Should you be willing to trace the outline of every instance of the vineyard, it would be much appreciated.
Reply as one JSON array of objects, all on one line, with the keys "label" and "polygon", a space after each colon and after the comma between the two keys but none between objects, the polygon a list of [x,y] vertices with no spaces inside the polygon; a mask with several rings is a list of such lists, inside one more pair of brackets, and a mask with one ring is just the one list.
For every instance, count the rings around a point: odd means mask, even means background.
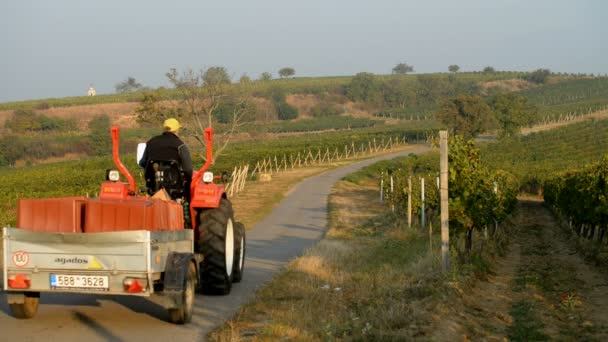
[{"label": "vineyard", "polygon": [[[482,232],[487,237],[496,233],[498,226],[515,208],[518,184],[514,176],[504,171],[492,171],[482,163],[479,150],[472,141],[465,141],[460,137],[453,137],[449,143],[449,201],[450,233],[464,242],[463,249],[457,249],[461,258],[467,258],[472,248],[474,231]],[[410,226],[412,221],[412,216],[419,217],[418,225],[425,229],[425,220],[437,227],[439,218],[439,156],[435,153],[423,156],[411,156],[391,163],[377,164],[380,168],[382,192],[386,194],[385,203],[399,215],[406,217]]]},{"label": "vineyard", "polygon": [[546,203],[554,208],[561,218],[580,236],[594,241],[599,245],[604,241],[608,227],[608,155],[600,161],[590,164],[577,171],[568,171],[547,180],[544,184],[544,198]]},{"label": "vineyard", "polygon": [[544,180],[556,173],[571,169],[576,169],[584,165],[598,160],[608,152],[608,120],[588,120],[579,123],[551,130],[531,134],[526,136],[518,137],[484,145],[481,150],[483,160],[494,169],[502,169],[516,175],[523,185],[533,191],[537,191]]},{"label": "vineyard", "polygon": [[608,77],[599,77],[597,78],[592,78],[568,80],[535,88],[522,91],[518,93],[525,97],[533,104],[539,107],[540,117],[540,122],[548,122],[562,120],[568,117],[575,117],[591,113],[596,111],[608,109]]}]

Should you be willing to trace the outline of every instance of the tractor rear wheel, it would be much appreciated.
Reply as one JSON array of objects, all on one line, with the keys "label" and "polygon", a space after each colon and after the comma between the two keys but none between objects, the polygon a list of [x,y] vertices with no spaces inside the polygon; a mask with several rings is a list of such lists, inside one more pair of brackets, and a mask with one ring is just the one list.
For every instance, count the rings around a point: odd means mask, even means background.
[{"label": "tractor rear wheel", "polygon": [[234,222],[232,205],[227,199],[222,198],[218,208],[208,209],[199,212],[198,227],[199,236],[198,239],[198,251],[203,254],[203,260],[201,264],[201,287],[204,293],[208,294],[225,295],[230,293],[232,284],[234,260]]},{"label": "tractor rear wheel", "polygon": [[234,257],[233,276],[232,283],[237,283],[241,281],[243,276],[245,258],[246,244],[246,236],[245,229],[244,225],[240,222],[235,222],[235,238]]},{"label": "tractor rear wheel", "polygon": [[10,304],[10,309],[14,317],[21,319],[28,319],[34,317],[37,312],[39,303],[40,293],[38,292],[25,292],[24,303],[15,304],[17,303]]}]

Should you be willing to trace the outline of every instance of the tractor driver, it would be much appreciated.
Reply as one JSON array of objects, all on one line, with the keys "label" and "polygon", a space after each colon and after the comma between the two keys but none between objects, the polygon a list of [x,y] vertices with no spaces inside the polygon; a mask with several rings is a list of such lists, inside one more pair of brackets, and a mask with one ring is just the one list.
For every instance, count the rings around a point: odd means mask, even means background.
[{"label": "tractor driver", "polygon": [[147,143],[142,157],[138,165],[145,169],[150,160],[163,160],[168,161],[173,160],[178,162],[185,177],[185,184],[184,194],[187,201],[189,201],[190,185],[193,172],[193,166],[191,156],[188,147],[178,136],[178,132],[181,126],[179,122],[174,118],[168,118],[163,124],[164,132],[160,135],[151,138]]}]

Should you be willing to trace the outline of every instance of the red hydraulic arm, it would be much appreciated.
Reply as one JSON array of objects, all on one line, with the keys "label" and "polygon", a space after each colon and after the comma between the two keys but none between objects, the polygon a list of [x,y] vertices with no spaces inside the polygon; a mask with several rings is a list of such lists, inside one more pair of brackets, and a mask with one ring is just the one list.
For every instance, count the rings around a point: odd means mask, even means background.
[{"label": "red hydraulic arm", "polygon": [[112,145],[113,160],[115,165],[120,171],[127,179],[129,183],[129,191],[136,194],[136,186],[135,181],[133,177],[122,163],[119,157],[119,138],[120,128],[117,126],[113,126],[111,129],[112,142],[113,146]]},{"label": "red hydraulic arm", "polygon": [[204,130],[205,135],[206,149],[206,159],[205,163],[192,179],[191,186],[191,193],[194,193],[194,188],[195,190],[196,185],[202,176],[204,172],[208,170],[209,166],[211,165],[213,153],[213,145],[212,147],[213,139],[213,127],[209,127]]}]

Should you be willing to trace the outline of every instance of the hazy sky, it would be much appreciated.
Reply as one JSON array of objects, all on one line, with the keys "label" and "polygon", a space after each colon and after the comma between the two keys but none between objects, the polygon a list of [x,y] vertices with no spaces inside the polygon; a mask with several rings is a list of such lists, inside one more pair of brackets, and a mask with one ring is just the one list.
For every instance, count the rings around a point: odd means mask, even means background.
[{"label": "hazy sky", "polygon": [[464,72],[490,66],[498,70],[533,70],[541,67],[563,72],[608,73],[608,1],[602,0],[360,0],[160,0],[38,0],[0,0],[0,102],[30,99],[86,95],[89,84],[94,84],[98,94],[114,93],[115,85],[130,76],[149,87],[168,86],[165,74],[172,67],[182,70],[189,67],[197,70],[213,66],[225,66],[236,81],[244,72],[254,79],[267,70],[277,77],[278,69],[288,66],[296,69],[296,76],[352,75],[364,71],[380,74],[388,74],[397,63],[404,62],[414,66],[416,72],[444,72],[449,64],[458,64]]}]

